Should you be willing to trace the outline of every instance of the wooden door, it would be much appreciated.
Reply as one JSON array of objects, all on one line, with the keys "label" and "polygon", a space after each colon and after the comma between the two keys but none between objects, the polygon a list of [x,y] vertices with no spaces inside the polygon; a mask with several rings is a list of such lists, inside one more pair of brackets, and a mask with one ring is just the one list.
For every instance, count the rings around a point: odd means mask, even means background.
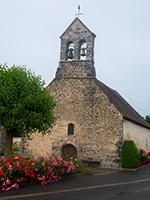
[{"label": "wooden door", "polygon": [[76,157],[77,159],[77,152],[76,148],[72,145],[70,144],[66,144],[68,145],[63,146],[62,151],[62,157],[65,158],[71,157],[75,159]]}]

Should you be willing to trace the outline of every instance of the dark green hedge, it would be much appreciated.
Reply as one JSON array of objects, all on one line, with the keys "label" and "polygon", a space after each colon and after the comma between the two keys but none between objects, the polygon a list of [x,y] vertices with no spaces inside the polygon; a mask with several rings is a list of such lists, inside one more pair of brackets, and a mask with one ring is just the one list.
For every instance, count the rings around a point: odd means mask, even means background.
[{"label": "dark green hedge", "polygon": [[126,140],[126,142],[125,140],[122,148],[121,159],[121,164],[122,168],[129,168],[133,169],[134,168],[138,168],[140,164],[140,154],[138,149],[135,144],[132,140]]}]

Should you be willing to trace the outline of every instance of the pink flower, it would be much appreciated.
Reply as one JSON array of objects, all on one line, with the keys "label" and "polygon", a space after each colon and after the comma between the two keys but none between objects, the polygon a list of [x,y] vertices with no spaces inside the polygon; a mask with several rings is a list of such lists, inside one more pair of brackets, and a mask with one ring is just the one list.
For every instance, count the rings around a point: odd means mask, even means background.
[{"label": "pink flower", "polygon": [[43,175],[42,177],[38,177],[38,180],[42,181],[45,180],[45,176]]},{"label": "pink flower", "polygon": [[11,188],[12,189],[18,189],[19,187],[20,186],[16,183],[12,185]]},{"label": "pink flower", "polygon": [[10,184],[12,182],[8,179],[7,178],[5,183],[7,184]]},{"label": "pink flower", "polygon": [[16,181],[17,182],[19,183],[25,181],[25,178],[21,177],[19,178],[17,178]]},{"label": "pink flower", "polygon": [[[7,159],[2,157],[0,159],[1,166],[0,169],[0,189],[3,191],[8,191],[12,189],[18,189],[19,186],[23,183],[33,183],[38,181],[39,183],[43,185],[52,183],[60,180],[64,174],[68,173],[69,174],[73,173],[76,169],[76,167],[73,163],[68,161],[64,161],[61,157],[47,158],[49,157],[43,157],[36,161],[22,156],[17,156],[15,157],[11,157]],[[7,172],[6,174],[3,172]],[[7,178],[6,176],[7,173]]]},{"label": "pink flower", "polygon": [[13,169],[11,164],[8,164],[8,170],[10,171],[14,170]]}]

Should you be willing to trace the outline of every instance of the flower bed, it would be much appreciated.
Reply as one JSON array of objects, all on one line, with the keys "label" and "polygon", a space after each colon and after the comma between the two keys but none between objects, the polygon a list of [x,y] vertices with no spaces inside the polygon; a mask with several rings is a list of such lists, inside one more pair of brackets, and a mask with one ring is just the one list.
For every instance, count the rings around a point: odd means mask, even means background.
[{"label": "flower bed", "polygon": [[76,170],[76,166],[71,162],[63,160],[61,157],[55,157],[50,159],[46,158],[41,158],[38,160],[34,160],[20,156],[16,156],[5,159],[7,158],[1,157],[0,160],[0,189],[3,191],[7,191],[13,189],[17,189],[21,186],[27,184],[39,183],[43,185],[48,184],[59,181],[65,175],[74,173]]},{"label": "flower bed", "polygon": [[140,149],[140,166],[147,165],[149,162],[150,164],[150,152],[147,152],[142,149]]}]

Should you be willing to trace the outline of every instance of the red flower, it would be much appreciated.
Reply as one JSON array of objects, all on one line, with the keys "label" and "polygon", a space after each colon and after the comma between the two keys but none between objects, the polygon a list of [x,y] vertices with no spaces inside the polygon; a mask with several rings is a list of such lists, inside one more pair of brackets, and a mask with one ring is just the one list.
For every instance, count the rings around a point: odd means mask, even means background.
[{"label": "red flower", "polygon": [[6,176],[2,168],[0,166],[0,175],[4,177]]},{"label": "red flower", "polygon": [[27,183],[31,183],[37,182],[43,185],[52,183],[61,180],[62,176],[69,173],[74,173],[76,169],[76,166],[72,164],[74,163],[68,161],[64,161],[61,157],[47,158],[49,157],[45,158],[43,157],[37,160],[35,160],[21,156],[18,156],[14,157],[7,158],[1,157],[0,160],[0,190],[5,191],[7,191],[13,189],[18,189],[22,184]]}]

